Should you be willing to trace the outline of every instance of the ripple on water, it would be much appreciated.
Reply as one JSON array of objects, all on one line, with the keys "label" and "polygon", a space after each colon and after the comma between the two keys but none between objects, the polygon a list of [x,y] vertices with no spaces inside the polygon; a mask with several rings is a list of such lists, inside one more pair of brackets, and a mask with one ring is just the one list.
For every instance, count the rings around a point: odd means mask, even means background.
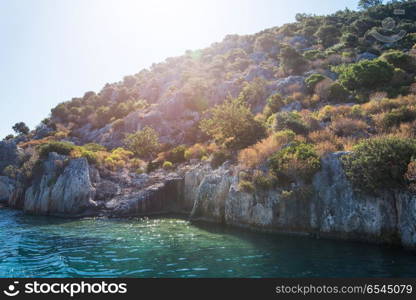
[{"label": "ripple on water", "polygon": [[244,233],[214,226],[197,227],[184,220],[173,219],[121,220],[92,219],[72,220],[28,216],[16,211],[1,209],[0,214],[0,239],[2,243],[0,250],[0,277],[172,277],[290,277],[343,276],[347,277],[408,276],[416,276],[416,255],[397,249],[353,243],[310,239],[303,237],[294,237]]}]

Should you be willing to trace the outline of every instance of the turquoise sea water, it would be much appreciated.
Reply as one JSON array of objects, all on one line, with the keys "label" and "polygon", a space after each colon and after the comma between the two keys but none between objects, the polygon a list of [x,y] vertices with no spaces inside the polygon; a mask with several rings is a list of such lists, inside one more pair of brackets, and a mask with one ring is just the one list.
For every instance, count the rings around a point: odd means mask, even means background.
[{"label": "turquoise sea water", "polygon": [[316,277],[320,276],[333,277],[397,277],[416,276],[416,255],[400,249],[357,243],[280,235],[273,235],[245,232],[213,226],[199,227],[180,219],[124,220],[90,219],[78,220],[69,220],[41,217],[26,216],[19,212],[0,208],[0,277]]}]

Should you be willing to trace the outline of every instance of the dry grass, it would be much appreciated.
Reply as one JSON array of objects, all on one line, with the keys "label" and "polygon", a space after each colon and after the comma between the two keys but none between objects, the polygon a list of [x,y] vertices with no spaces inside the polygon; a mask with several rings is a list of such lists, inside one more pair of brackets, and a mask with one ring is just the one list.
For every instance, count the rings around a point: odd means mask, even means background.
[{"label": "dry grass", "polygon": [[258,166],[262,163],[266,161],[271,155],[282,148],[286,144],[294,140],[296,135],[286,133],[283,131],[270,136],[267,138],[262,140],[256,144],[240,151],[238,157],[239,164],[243,168],[252,168]]},{"label": "dry grass", "polygon": [[416,121],[412,121],[414,122],[407,123],[403,123],[398,127],[400,128],[396,128],[392,133],[394,136],[404,138],[416,138]]},{"label": "dry grass", "polygon": [[336,144],[331,141],[322,141],[315,144],[315,149],[317,153],[320,157],[324,156],[330,153],[336,152],[344,149],[341,148],[340,145]]},{"label": "dry grass", "polygon": [[319,96],[319,98],[325,101],[326,99],[327,101],[330,93],[330,88],[334,82],[334,81],[328,78],[325,78],[327,79],[322,80],[318,83],[316,85],[314,89],[314,93]]},{"label": "dry grass", "polygon": [[362,137],[366,136],[368,127],[367,123],[361,120],[354,119],[343,117],[335,119],[332,123],[331,123],[329,127],[332,132],[337,136],[342,137]]}]

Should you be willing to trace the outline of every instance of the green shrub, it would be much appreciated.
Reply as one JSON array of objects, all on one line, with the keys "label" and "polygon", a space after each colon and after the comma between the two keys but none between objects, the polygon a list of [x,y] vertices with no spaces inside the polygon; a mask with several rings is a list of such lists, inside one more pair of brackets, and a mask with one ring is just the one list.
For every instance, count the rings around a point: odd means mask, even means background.
[{"label": "green shrub", "polygon": [[337,66],[333,68],[335,72],[339,73],[339,80],[341,84],[350,90],[371,90],[379,88],[384,88],[391,80],[393,76],[394,68],[393,66],[385,61],[378,59],[370,61],[371,60],[363,60],[359,62],[351,64],[345,65]]},{"label": "green shrub", "polygon": [[68,142],[60,142],[52,141],[47,143],[39,145],[37,149],[38,149],[39,155],[42,158],[47,158],[50,152],[55,152],[61,155],[68,155],[77,147],[73,144]]},{"label": "green shrub", "polygon": [[359,40],[357,35],[350,33],[346,33],[342,35],[341,40],[344,44],[345,46],[350,47],[356,47],[358,44]]},{"label": "green shrub", "polygon": [[303,134],[301,135],[307,134],[309,130],[308,126],[304,123],[299,113],[295,112],[280,112],[274,115],[274,123],[273,125],[275,130],[279,131],[288,129],[296,133],[297,134]]},{"label": "green shrub", "polygon": [[249,181],[245,180],[240,180],[239,185],[239,190],[246,193],[254,193],[255,189],[255,187],[253,183]]},{"label": "green shrub", "polygon": [[330,87],[329,89],[329,93],[328,97],[330,101],[335,102],[343,102],[347,101],[350,95],[349,91],[339,83],[338,82],[334,82]]},{"label": "green shrub", "polygon": [[186,161],[185,157],[186,147],[187,146],[181,145],[174,148],[167,153],[166,158],[167,160],[172,162],[175,163],[180,163]]},{"label": "green shrub", "polygon": [[309,51],[305,51],[303,54],[304,57],[309,60],[324,59],[326,58],[326,54],[323,52],[319,50],[307,50]]},{"label": "green shrub", "polygon": [[268,98],[267,101],[266,108],[265,106],[264,112],[268,118],[271,114],[278,112],[282,106],[283,107],[285,104],[285,102],[281,95],[279,93],[275,93]]},{"label": "green shrub", "polygon": [[173,167],[173,163],[169,161],[165,161],[163,164],[163,169],[167,170],[171,170]]},{"label": "green shrub", "polygon": [[270,174],[264,174],[261,172],[255,172],[255,173],[252,180],[255,187],[262,190],[268,190],[272,188],[276,183],[276,178]]},{"label": "green shrub", "polygon": [[280,55],[279,55],[281,66],[284,72],[288,74],[299,74],[303,72],[306,68],[307,66],[307,62],[304,57],[300,54],[293,48],[289,46],[285,46],[281,48]]},{"label": "green shrub", "polygon": [[89,143],[82,146],[85,150],[96,152],[101,151],[107,151],[106,147],[103,146],[99,144],[95,143]]},{"label": "green shrub", "polygon": [[82,157],[86,158],[89,163],[92,164],[97,164],[98,160],[97,154],[92,151],[86,150],[82,150],[81,153],[81,157]]},{"label": "green shrub", "polygon": [[338,42],[340,33],[339,29],[336,27],[337,26],[324,24],[325,25],[320,26],[315,35],[318,39],[321,44],[325,47],[329,47],[333,45]]},{"label": "green shrub", "polygon": [[149,127],[145,127],[144,129],[136,132],[137,133],[130,134],[125,138],[124,142],[127,148],[141,158],[149,158],[155,155],[160,148],[159,140],[159,136],[157,132],[153,128]]},{"label": "green shrub", "polygon": [[398,138],[375,138],[377,139],[365,140],[354,147],[354,151],[350,154],[343,157],[343,162],[346,174],[356,188],[366,192],[373,192],[377,189],[384,188],[394,188],[403,185],[404,181],[404,175],[410,162],[412,157],[416,154],[416,145],[414,140]]},{"label": "green shrub", "polygon": [[19,171],[17,167],[13,165],[9,165],[5,167],[2,172],[3,175],[12,178],[16,178],[18,174],[18,170]]},{"label": "green shrub", "polygon": [[415,58],[399,50],[391,50],[381,54],[383,55],[379,58],[393,65],[394,67],[402,69],[408,72],[414,72],[416,68],[416,63]]},{"label": "green shrub", "polygon": [[240,99],[227,99],[224,103],[209,110],[210,114],[210,117],[203,119],[200,124],[201,129],[215,140],[218,145],[224,145],[226,148],[234,150],[242,149],[255,143],[266,136],[266,130],[262,123],[256,120],[255,119],[246,102],[245,102]]},{"label": "green shrub", "polygon": [[312,144],[294,142],[290,145],[275,153],[269,160],[269,165],[273,173],[280,179],[291,182],[301,180],[309,182],[314,174],[320,169],[320,160]]},{"label": "green shrub", "polygon": [[161,166],[161,162],[157,161],[151,161],[147,164],[146,171],[148,173],[150,173],[160,168]]},{"label": "green shrub", "polygon": [[316,74],[312,74],[308,77],[307,77],[305,81],[308,88],[312,91],[316,88],[315,87],[318,83],[326,78],[325,76],[321,74],[315,73]]},{"label": "green shrub", "polygon": [[136,172],[137,175],[140,175],[144,173],[144,172],[143,168],[137,168],[135,172]]}]

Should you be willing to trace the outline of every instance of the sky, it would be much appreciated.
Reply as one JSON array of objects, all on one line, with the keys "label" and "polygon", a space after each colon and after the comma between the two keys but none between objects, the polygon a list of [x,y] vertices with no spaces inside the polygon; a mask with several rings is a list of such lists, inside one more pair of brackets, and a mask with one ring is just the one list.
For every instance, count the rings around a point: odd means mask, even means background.
[{"label": "sky", "polygon": [[125,76],[133,74],[167,58],[184,54],[186,50],[194,50],[206,47],[215,42],[219,42],[228,34],[252,34],[264,29],[294,21],[296,13],[328,14],[344,8],[356,9],[359,0],[163,0],[0,0],[0,138],[12,132],[11,127],[17,122],[24,121],[32,129],[43,119],[49,115],[51,109],[59,103],[82,95],[87,91],[98,91],[107,83],[119,81]]}]

